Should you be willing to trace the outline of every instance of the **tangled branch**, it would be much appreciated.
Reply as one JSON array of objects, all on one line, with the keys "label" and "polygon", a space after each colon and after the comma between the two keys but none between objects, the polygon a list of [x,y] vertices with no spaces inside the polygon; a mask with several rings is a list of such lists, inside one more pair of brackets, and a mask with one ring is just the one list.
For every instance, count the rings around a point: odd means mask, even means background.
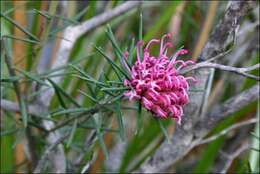
[{"label": "tangled branch", "polygon": [[260,68],[260,64],[259,63],[252,66],[239,68],[231,66],[223,65],[215,63],[207,62],[209,61],[205,61],[200,63],[199,63],[195,65],[188,67],[184,69],[180,72],[182,74],[190,72],[190,71],[199,69],[204,68],[213,68],[225,71],[231,72],[247,77],[255,80],[260,81],[260,77],[247,73],[248,72],[255,70]]}]

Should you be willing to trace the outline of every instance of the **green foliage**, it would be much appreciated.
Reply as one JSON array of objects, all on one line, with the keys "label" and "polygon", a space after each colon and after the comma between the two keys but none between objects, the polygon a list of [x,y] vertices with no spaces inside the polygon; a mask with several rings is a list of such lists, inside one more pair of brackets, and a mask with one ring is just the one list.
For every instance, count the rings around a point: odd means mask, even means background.
[{"label": "green foliage", "polygon": [[[59,1],[48,2],[48,10],[42,10],[42,2],[26,2],[16,7],[10,1],[1,1],[1,99],[13,101],[17,98],[22,117],[17,119],[15,113],[1,110],[1,153],[1,173],[13,173],[17,168],[15,162],[15,146],[28,136],[25,130],[29,127],[32,132],[32,138],[35,145],[35,152],[39,157],[49,145],[47,139],[51,133],[58,132],[62,135],[69,131],[69,135],[63,142],[68,170],[79,174],[89,161],[92,166],[101,161],[95,162],[97,143],[108,161],[112,143],[126,143],[120,162],[118,172],[122,173],[134,171],[150,156],[154,153],[161,143],[166,140],[170,143],[171,138],[167,131],[168,126],[173,124],[172,120],[164,120],[154,119],[152,115],[146,112],[139,101],[131,103],[123,99],[123,93],[131,88],[124,86],[123,81],[132,78],[129,71],[136,58],[136,51],[140,51],[141,59],[143,54],[142,50],[136,50],[136,41],[142,40],[146,43],[150,40],[166,33],[177,7],[182,1],[162,2],[143,2],[142,6],[128,13],[123,14],[108,22],[104,25],[86,33],[77,40],[70,52],[68,64],[52,69],[48,69],[55,58],[56,48],[45,51],[43,48],[50,43],[54,44],[59,39],[70,42],[70,38],[59,37],[67,26],[79,25],[104,11],[107,11],[125,2],[119,1],[103,2],[99,1],[79,2],[72,2],[74,7],[67,6],[69,14],[66,18],[58,7]],[[181,14],[182,20],[179,33],[179,39],[176,47],[183,45],[191,50],[194,45],[201,26],[206,7],[203,2],[187,2],[186,6]],[[222,136],[209,144],[196,159],[201,159],[192,170],[198,173],[209,173],[213,167],[226,138]],[[252,148],[248,156],[235,161],[236,171],[247,172],[259,172],[259,151],[253,149],[259,146],[259,124],[258,122],[251,137],[252,141]],[[254,112],[257,103],[252,103],[222,122],[209,133],[215,134],[235,123],[249,113]],[[37,101],[43,91],[42,87],[53,89],[54,93],[46,112],[41,112],[34,114],[27,113],[32,105],[38,105]],[[23,26],[19,21],[14,20],[13,13],[21,7],[26,7],[27,25]],[[12,57],[17,50],[13,50],[14,40],[25,46],[24,53],[18,57]],[[233,95],[231,83],[227,82],[223,90],[225,90],[224,101]],[[254,80],[246,79],[241,88],[246,89],[255,84]],[[42,120],[52,121],[55,126],[49,129],[43,126]],[[249,64],[259,63],[259,52],[250,61],[244,60]],[[26,35],[22,37],[14,35],[14,27]],[[17,91],[17,84],[25,87],[20,96]],[[44,71],[39,71],[43,61],[47,64]],[[112,140],[106,140],[107,133],[112,133]],[[55,77],[62,77],[62,82],[56,82]],[[259,70],[255,70],[252,74],[259,74]],[[98,168],[106,172],[103,165]],[[10,67],[14,70],[15,74],[10,73]],[[52,50],[52,56],[45,56]],[[130,54],[125,58],[125,50]],[[22,68],[18,65],[22,63],[26,65]],[[27,172],[32,172],[33,168],[28,168]],[[155,49],[151,49],[151,53],[155,53]],[[189,90],[194,93],[199,91]],[[82,156],[82,160],[77,161]],[[119,137],[121,141],[117,141]]]}]

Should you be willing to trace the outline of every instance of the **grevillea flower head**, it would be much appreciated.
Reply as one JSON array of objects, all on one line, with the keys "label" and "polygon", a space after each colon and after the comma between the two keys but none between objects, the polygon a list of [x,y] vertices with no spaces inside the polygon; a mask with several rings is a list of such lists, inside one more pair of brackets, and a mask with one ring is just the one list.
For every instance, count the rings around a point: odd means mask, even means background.
[{"label": "grevillea flower head", "polygon": [[[170,117],[176,119],[179,124],[181,123],[181,118],[183,114],[183,106],[189,102],[188,91],[189,87],[188,80],[192,80],[190,81],[195,82],[197,81],[192,77],[185,77],[179,74],[179,71],[184,67],[190,64],[194,64],[194,62],[190,60],[188,61],[176,60],[179,55],[187,54],[189,52],[187,50],[183,49],[178,50],[172,58],[170,58],[166,55],[167,51],[167,48],[172,47],[171,42],[164,40],[171,38],[171,34],[166,34],[160,39],[162,40],[153,39],[149,42],[143,50],[143,58],[141,59],[139,51],[144,42],[140,41],[137,44],[137,59],[133,66],[129,70],[131,74],[131,80],[125,80],[124,85],[131,88],[123,94],[130,99],[128,100],[139,100],[145,108],[151,112],[157,117],[162,118],[166,118]],[[155,43],[160,43],[160,50],[158,56],[151,56],[149,52],[149,47]],[[124,56],[127,57],[127,52]]]}]

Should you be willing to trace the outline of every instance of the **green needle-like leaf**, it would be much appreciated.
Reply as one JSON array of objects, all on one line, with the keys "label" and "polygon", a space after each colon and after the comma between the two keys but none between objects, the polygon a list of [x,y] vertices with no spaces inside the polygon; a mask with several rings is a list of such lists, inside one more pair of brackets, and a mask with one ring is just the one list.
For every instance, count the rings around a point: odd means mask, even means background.
[{"label": "green needle-like leaf", "polygon": [[103,134],[101,130],[101,126],[100,125],[94,117],[91,117],[92,120],[96,128],[97,136],[102,150],[104,154],[106,159],[108,159],[108,152],[107,148],[103,139]]},{"label": "green needle-like leaf", "polygon": [[136,124],[136,128],[135,135],[139,135],[137,134],[140,132],[142,124],[142,107],[141,102],[136,103],[138,104],[137,118],[135,119],[137,120]]},{"label": "green needle-like leaf", "polygon": [[91,79],[77,75],[72,75],[86,81],[91,82],[94,84],[98,85],[102,87],[108,87],[108,85],[93,79]]},{"label": "green needle-like leaf", "polygon": [[53,116],[57,116],[66,114],[77,113],[85,112],[90,111],[88,109],[84,108],[71,108],[69,109],[65,109],[60,111],[54,112],[49,115]]},{"label": "green needle-like leaf", "polygon": [[[142,41],[143,39],[143,35],[142,37],[143,33],[142,35],[143,31],[142,33],[143,29],[143,25],[142,12],[140,15],[139,31],[139,41]],[[140,46],[140,50],[136,50],[140,52],[140,58],[142,62],[143,56],[143,50]]]},{"label": "green needle-like leaf", "polygon": [[27,127],[28,121],[28,116],[26,111],[26,107],[24,99],[21,97],[19,104],[21,111],[22,118],[24,126],[25,127]]},{"label": "green needle-like leaf", "polygon": [[120,102],[121,101],[117,102],[116,114],[118,125],[120,137],[124,142],[125,139],[125,131],[124,127],[123,122],[122,114],[120,106]]},{"label": "green needle-like leaf", "polygon": [[[118,45],[114,36],[111,28],[109,24],[107,26],[107,31],[106,33],[108,37],[111,42],[115,53],[118,58],[119,58],[120,62],[121,65],[123,69],[122,69],[127,75],[127,72],[125,72],[129,69],[126,66],[130,67],[129,66],[126,60],[127,59],[125,59],[122,51]],[[130,73],[129,71],[128,74]]]},{"label": "green needle-like leaf", "polygon": [[133,57],[135,43],[135,39],[133,37],[129,51],[129,55],[127,61],[128,59],[128,62],[132,67],[133,63],[133,59],[134,55]]},{"label": "green needle-like leaf", "polygon": [[78,90],[79,92],[90,99],[95,103],[99,104],[99,101],[94,98],[86,93],[80,90]]},{"label": "green needle-like leaf", "polygon": [[119,91],[131,89],[128,87],[113,87],[111,88],[101,88],[102,91]]},{"label": "green needle-like leaf", "polygon": [[163,124],[161,120],[156,118],[157,121],[163,134],[165,137],[168,143],[171,144],[170,138],[166,129]]},{"label": "green needle-like leaf", "polygon": [[21,69],[17,69],[16,67],[17,72],[18,71],[33,81],[35,81],[42,85],[46,86],[50,86],[47,84],[42,80],[35,75],[32,74],[25,71]]},{"label": "green needle-like leaf", "polygon": [[25,42],[32,44],[38,44],[41,42],[33,40],[25,38],[17,37],[18,36],[6,35],[1,36],[4,38],[8,38],[17,40]]},{"label": "green needle-like leaf", "polygon": [[52,84],[55,89],[56,87],[56,91],[57,90],[62,94],[70,101],[75,105],[75,106],[80,107],[80,104],[79,104],[68,94],[54,82],[50,79],[48,77],[48,81]]},{"label": "green needle-like leaf", "polygon": [[127,72],[125,72],[116,64],[99,48],[95,46],[95,49],[100,53],[102,54],[100,55],[104,55],[103,56],[108,62],[109,63],[110,63],[115,72],[120,80],[121,82],[122,80],[122,79],[118,73],[118,71],[123,74],[126,78],[130,80],[130,78],[128,74],[125,73]]},{"label": "green needle-like leaf", "polygon": [[78,119],[75,119],[73,123],[73,124],[69,138],[67,143],[67,147],[69,147],[71,144],[76,131],[78,122]]},{"label": "green needle-like leaf", "polygon": [[37,41],[39,41],[39,39],[31,33],[25,28],[21,26],[21,25],[17,23],[12,19],[6,15],[5,15],[1,13],[0,14],[1,18],[2,17],[12,24],[18,28],[23,32],[29,36],[33,39]]}]

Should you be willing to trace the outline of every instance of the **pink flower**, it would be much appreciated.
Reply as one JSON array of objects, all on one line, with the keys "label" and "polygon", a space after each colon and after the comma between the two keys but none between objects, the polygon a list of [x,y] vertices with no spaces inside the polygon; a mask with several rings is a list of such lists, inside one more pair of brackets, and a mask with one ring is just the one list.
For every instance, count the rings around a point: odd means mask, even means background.
[{"label": "pink flower", "polygon": [[[134,65],[130,68],[131,76],[131,80],[125,80],[124,85],[129,87],[132,89],[123,94],[130,99],[128,100],[140,100],[143,106],[157,117],[162,118],[166,118],[171,117],[177,120],[180,125],[181,121],[181,118],[183,114],[183,106],[189,102],[189,98],[187,92],[189,88],[188,80],[197,81],[192,77],[185,77],[177,73],[180,72],[178,71],[189,64],[194,64],[194,62],[190,60],[188,61],[176,60],[179,55],[187,54],[189,52],[184,49],[179,49],[171,59],[166,55],[168,47],[172,47],[172,44],[169,42],[164,43],[164,39],[171,38],[171,34],[165,34],[161,40],[152,39],[146,46],[143,50],[143,58],[141,61],[139,51],[143,43],[141,40],[137,44],[137,59]],[[151,56],[149,53],[149,47],[155,43],[160,43],[160,51],[158,57]],[[127,57],[127,54],[124,55]]]}]

